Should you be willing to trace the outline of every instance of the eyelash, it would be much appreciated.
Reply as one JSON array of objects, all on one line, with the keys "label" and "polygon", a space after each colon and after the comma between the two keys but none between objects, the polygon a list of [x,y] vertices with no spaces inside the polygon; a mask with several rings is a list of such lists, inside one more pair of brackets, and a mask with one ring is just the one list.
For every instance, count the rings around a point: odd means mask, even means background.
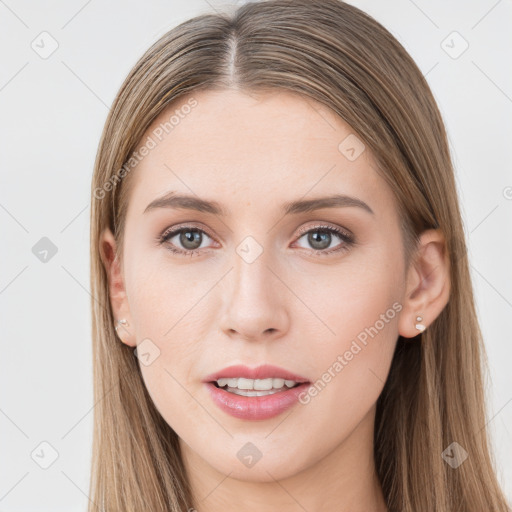
[{"label": "eyelash", "polygon": [[[346,251],[355,244],[355,240],[352,235],[345,231],[333,226],[323,225],[318,225],[300,231],[297,241],[306,234],[317,231],[326,232],[337,235],[344,243],[338,249],[320,250],[316,250],[312,249],[309,254],[325,256],[335,253],[342,253]],[[167,230],[157,238],[157,242],[161,245],[165,244],[169,239],[182,232],[191,231],[201,232],[213,239],[215,238],[204,230],[192,225],[186,225]],[[168,249],[173,253],[183,256],[192,256],[197,253],[201,249],[187,250],[178,249],[169,244]]]}]

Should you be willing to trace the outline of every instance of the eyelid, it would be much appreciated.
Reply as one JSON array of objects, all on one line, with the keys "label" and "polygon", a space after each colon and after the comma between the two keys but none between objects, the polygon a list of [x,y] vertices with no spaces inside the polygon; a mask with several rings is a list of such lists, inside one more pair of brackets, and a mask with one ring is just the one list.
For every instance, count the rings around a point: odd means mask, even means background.
[{"label": "eyelid", "polygon": [[208,236],[214,240],[217,238],[209,231],[209,229],[202,225],[198,225],[197,223],[193,222],[186,222],[184,223],[175,225],[165,229],[160,236],[159,235],[158,239],[164,239],[168,235],[172,233],[176,233],[183,229],[184,230],[188,228],[195,229],[205,232]]},{"label": "eyelid", "polygon": [[348,230],[340,226],[320,221],[320,224],[305,226],[299,229],[298,236],[299,237],[308,232],[312,230],[325,228],[328,229],[332,229],[339,232],[348,238],[352,239],[355,236]]}]

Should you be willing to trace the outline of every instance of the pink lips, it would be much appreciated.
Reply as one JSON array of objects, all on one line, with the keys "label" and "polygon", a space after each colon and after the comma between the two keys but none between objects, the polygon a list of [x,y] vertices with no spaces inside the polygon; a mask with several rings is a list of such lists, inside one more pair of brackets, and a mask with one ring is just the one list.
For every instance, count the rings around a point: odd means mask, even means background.
[{"label": "pink lips", "polygon": [[[213,401],[221,410],[239,419],[254,420],[264,420],[278,415],[297,403],[300,395],[310,386],[310,382],[305,378],[287,371],[277,366],[265,365],[254,368],[238,365],[229,367],[214,373],[203,379]],[[270,395],[252,397],[237,395],[217,387],[213,382],[221,378],[234,378],[239,377],[251,379],[282,378],[300,383],[300,385]]]},{"label": "pink lips", "polygon": [[299,376],[281,368],[273,365],[264,365],[254,368],[250,368],[243,365],[237,365],[225,368],[206,377],[202,382],[212,382],[222,378],[234,378],[239,377],[251,379],[280,378],[288,380],[292,380],[299,383],[308,382],[306,378]]}]

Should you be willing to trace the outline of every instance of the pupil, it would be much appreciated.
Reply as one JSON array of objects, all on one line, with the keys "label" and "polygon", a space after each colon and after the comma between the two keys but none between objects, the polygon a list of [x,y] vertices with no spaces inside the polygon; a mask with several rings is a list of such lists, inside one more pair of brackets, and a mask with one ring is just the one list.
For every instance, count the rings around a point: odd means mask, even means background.
[{"label": "pupil", "polygon": [[198,248],[201,244],[201,233],[197,231],[189,230],[181,233],[180,239],[180,243],[187,249],[193,250]]},{"label": "pupil", "polygon": [[[314,247],[320,249],[324,249],[329,247],[331,234],[328,232],[318,230],[318,231],[311,232],[308,236],[308,242]],[[320,238],[323,238],[323,241],[320,242],[320,245],[314,245],[318,243],[318,239],[319,237],[315,235],[320,233]]]}]

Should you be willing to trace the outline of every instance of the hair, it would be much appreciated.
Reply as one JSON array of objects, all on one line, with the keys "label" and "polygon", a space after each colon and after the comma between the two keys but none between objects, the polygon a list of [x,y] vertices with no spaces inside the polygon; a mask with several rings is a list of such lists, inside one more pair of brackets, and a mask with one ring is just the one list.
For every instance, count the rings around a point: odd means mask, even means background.
[{"label": "hair", "polygon": [[[113,313],[109,305],[108,275],[100,257],[99,239],[104,228],[110,228],[117,242],[116,258],[121,259],[126,213],[133,173],[126,165],[154,119],[178,99],[202,90],[235,89],[253,94],[279,90],[320,102],[341,117],[372,152],[380,172],[397,198],[407,265],[416,248],[421,233],[427,229],[441,229],[446,241],[451,289],[449,302],[425,332],[408,341],[399,336],[387,381],[377,402],[374,437],[375,465],[390,512],[510,511],[495,472],[486,425],[484,382],[486,360],[475,306],[464,233],[446,132],[436,102],[422,73],[401,44],[384,27],[358,8],[337,0],[272,0],[242,5],[235,12],[199,15],[170,30],[147,50],[125,79],[108,115],[96,157],[91,190],[91,291],[95,410],[89,510],[158,511],[186,511],[195,505],[174,430],[162,419],[147,391],[133,349],[120,342],[115,333]],[[447,465],[441,454],[453,441],[459,443],[470,455],[456,470]]]}]

